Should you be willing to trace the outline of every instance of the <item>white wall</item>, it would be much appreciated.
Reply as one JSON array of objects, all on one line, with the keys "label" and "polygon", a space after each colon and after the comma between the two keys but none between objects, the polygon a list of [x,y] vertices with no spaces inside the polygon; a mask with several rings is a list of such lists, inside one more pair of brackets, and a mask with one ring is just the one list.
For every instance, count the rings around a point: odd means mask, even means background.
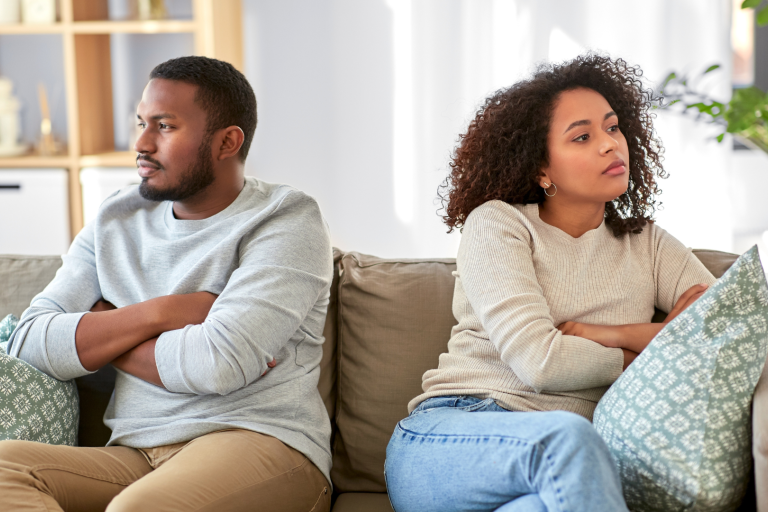
[{"label": "white wall", "polygon": [[[661,81],[671,69],[699,71],[715,61],[725,65],[725,73],[711,77],[713,92],[728,97],[730,0],[650,0],[643,2],[615,2],[606,0],[445,0],[244,0],[246,74],[254,85],[259,103],[260,121],[247,172],[270,181],[287,182],[317,197],[331,226],[334,244],[344,249],[389,256],[454,256],[458,238],[447,234],[437,215],[436,188],[446,174],[448,160],[457,138],[486,95],[523,77],[538,60],[569,58],[585,48],[601,50],[643,67],[650,82]],[[674,115],[663,114],[656,125],[666,145],[666,167],[672,177],[662,182],[664,209],[658,215],[659,223],[688,245],[729,250],[733,247],[732,201],[721,192],[728,187],[729,145],[712,143],[708,129]],[[413,133],[410,146],[401,134]],[[410,22],[410,39],[402,30]]]}]

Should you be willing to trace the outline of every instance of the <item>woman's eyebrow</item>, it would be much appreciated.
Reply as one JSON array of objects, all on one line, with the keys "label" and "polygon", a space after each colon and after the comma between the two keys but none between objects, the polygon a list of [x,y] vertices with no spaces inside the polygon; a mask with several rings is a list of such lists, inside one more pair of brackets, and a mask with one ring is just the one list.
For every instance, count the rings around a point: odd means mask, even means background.
[{"label": "woman's eyebrow", "polygon": [[[592,121],[586,120],[581,120],[571,123],[563,133],[564,134],[577,126],[590,125]],[[604,121],[611,117],[616,115],[614,111],[611,111],[604,115]]]}]

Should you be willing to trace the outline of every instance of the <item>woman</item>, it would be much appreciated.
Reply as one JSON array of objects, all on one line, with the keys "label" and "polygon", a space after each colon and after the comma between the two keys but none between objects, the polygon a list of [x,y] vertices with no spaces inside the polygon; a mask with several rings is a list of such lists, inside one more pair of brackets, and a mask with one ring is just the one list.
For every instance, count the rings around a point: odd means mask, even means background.
[{"label": "woman", "polygon": [[608,450],[589,422],[600,397],[664,326],[650,323],[656,307],[669,313],[668,322],[696,300],[715,279],[688,249],[653,223],[657,176],[664,177],[661,161],[662,146],[652,129],[651,92],[641,87],[641,69],[598,55],[585,55],[563,65],[541,67],[532,77],[488,98],[455,150],[443,195],[446,225],[464,232],[458,253],[453,312],[458,322],[436,369],[424,373],[422,394],[409,403],[410,416],[398,423],[387,450],[386,475],[391,501],[396,511],[626,511],[618,475]]}]

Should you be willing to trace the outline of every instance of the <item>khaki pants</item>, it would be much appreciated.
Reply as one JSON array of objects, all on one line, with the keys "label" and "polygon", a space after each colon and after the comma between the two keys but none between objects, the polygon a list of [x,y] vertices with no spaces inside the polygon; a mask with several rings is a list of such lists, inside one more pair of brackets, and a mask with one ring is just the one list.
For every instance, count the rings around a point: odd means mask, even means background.
[{"label": "khaki pants", "polygon": [[99,448],[58,446],[24,441],[0,441],[0,511],[63,511],[71,512],[110,511],[205,511],[220,512],[237,511],[326,512],[330,510],[331,493],[328,482],[316,466],[302,454],[273,437],[245,430],[225,430],[205,435],[188,442],[141,450],[118,446]]}]

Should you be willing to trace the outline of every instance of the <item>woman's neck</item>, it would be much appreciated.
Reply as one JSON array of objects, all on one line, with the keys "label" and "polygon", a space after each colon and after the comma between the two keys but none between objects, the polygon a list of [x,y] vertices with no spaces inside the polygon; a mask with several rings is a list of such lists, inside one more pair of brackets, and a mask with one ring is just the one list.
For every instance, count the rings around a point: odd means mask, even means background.
[{"label": "woman's neck", "polygon": [[563,231],[574,238],[579,238],[587,232],[599,227],[603,221],[605,213],[605,204],[594,205],[584,204],[577,205],[565,204],[556,201],[546,200],[539,205],[539,216],[542,221]]}]

